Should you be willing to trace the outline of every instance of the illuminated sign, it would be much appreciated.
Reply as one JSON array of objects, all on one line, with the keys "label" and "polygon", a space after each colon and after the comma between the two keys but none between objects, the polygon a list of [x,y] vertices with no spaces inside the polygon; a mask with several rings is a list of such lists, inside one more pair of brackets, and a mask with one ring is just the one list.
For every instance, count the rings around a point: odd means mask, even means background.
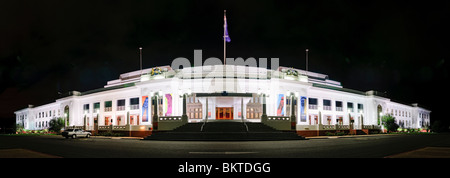
[{"label": "illuminated sign", "polygon": [[143,100],[142,109],[142,122],[148,122],[148,116],[149,114],[148,109],[148,105],[149,101],[148,100],[148,96],[142,96],[142,102]]},{"label": "illuminated sign", "polygon": [[280,94],[278,95],[277,106],[277,116],[284,116],[284,112],[285,100],[284,94]]},{"label": "illuminated sign", "polygon": [[302,122],[306,122],[306,100],[307,98],[303,96],[302,96],[300,100],[300,121]]}]

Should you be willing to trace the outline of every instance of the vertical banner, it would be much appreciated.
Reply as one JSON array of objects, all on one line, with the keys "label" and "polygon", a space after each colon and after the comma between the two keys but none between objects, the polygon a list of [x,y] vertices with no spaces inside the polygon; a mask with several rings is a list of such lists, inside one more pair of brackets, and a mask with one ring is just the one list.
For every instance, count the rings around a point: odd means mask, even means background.
[{"label": "vertical banner", "polygon": [[303,96],[301,96],[300,109],[300,115],[301,113],[300,117],[301,115],[300,120],[302,122],[306,122],[306,100],[307,98]]},{"label": "vertical banner", "polygon": [[148,100],[148,96],[142,96],[142,102],[143,100],[142,109],[142,122],[148,122],[148,114],[149,116],[148,108],[149,104],[148,106],[149,101]]},{"label": "vertical banner", "polygon": [[170,94],[165,94],[164,106],[165,116],[172,116],[172,95]]},{"label": "vertical banner", "polygon": [[277,116],[284,116],[284,109],[285,103],[284,94],[280,94],[278,95],[277,104]]}]

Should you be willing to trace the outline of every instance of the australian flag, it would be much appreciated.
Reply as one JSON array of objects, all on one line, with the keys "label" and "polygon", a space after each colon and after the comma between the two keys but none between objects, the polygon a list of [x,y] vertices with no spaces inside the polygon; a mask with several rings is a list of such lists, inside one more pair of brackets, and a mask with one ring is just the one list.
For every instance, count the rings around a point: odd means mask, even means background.
[{"label": "australian flag", "polygon": [[227,25],[226,15],[224,15],[224,40],[227,42],[231,42],[231,40],[228,34]]}]

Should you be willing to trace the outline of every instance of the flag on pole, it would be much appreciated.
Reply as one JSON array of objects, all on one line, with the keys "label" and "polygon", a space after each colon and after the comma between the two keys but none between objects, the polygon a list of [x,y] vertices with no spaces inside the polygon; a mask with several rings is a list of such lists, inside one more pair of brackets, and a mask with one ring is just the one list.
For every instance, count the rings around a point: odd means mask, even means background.
[{"label": "flag on pole", "polygon": [[227,42],[231,42],[231,40],[228,34],[227,25],[226,15],[224,13],[224,40]]}]

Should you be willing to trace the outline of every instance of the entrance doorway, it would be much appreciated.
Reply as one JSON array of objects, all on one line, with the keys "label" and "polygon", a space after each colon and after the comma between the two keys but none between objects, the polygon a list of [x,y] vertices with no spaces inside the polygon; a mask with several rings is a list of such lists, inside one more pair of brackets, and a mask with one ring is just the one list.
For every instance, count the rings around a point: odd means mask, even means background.
[{"label": "entrance doorway", "polygon": [[216,107],[216,120],[233,120],[233,107]]},{"label": "entrance doorway", "polygon": [[318,123],[318,115],[309,115],[309,125],[317,125]]}]

